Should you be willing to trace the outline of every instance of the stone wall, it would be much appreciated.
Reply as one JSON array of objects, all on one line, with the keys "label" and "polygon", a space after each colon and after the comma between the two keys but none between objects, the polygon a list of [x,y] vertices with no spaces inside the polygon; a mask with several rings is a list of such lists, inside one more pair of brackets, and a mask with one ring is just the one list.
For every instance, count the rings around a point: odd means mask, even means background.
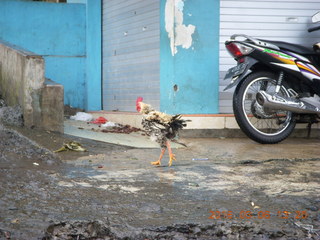
[{"label": "stone wall", "polygon": [[29,128],[35,127],[56,131],[63,131],[63,86],[56,84],[46,84],[45,79],[45,62],[42,57],[31,52],[26,51],[4,42],[0,42],[0,93],[9,106],[14,106],[18,105],[22,107],[24,121],[24,125]]}]

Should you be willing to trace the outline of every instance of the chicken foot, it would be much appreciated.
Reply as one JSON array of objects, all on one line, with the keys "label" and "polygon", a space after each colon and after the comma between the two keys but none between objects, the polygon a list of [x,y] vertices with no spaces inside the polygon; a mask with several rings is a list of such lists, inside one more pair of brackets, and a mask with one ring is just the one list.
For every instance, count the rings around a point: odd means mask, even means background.
[{"label": "chicken foot", "polygon": [[166,150],[166,148],[162,148],[161,151],[161,153],[158,160],[150,163],[153,165],[160,166],[161,165],[161,161]]},{"label": "chicken foot", "polygon": [[171,146],[169,140],[168,142],[167,140],[166,145],[168,149],[169,155],[169,162],[168,166],[170,167],[172,164],[173,160],[175,161],[176,159],[175,154],[172,153],[172,151]]},{"label": "chicken foot", "polygon": [[162,165],[161,164],[161,161],[166,151],[166,149],[167,148],[168,149],[169,157],[169,163],[168,165],[169,167],[173,164],[171,163],[176,160],[175,154],[172,153],[172,151],[171,146],[169,141],[166,142],[166,148],[161,148],[161,153],[158,160],[150,163],[153,165],[158,166]]}]

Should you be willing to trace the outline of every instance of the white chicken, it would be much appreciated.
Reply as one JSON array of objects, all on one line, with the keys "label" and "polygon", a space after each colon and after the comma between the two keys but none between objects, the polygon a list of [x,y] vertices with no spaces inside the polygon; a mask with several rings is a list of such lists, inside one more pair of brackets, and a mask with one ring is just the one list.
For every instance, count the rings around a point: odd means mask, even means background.
[{"label": "white chicken", "polygon": [[157,166],[161,165],[161,161],[167,149],[169,153],[169,166],[171,166],[173,161],[176,160],[175,156],[172,152],[170,141],[174,139],[182,128],[186,126],[187,120],[182,120],[180,114],[175,115],[171,115],[160,112],[155,110],[148,104],[142,102],[144,98],[138,97],[136,101],[136,107],[137,111],[143,114],[142,125],[146,133],[150,136],[151,140],[155,141],[160,144],[161,149],[161,153],[159,158],[156,162],[151,162],[152,165],[157,165]]}]

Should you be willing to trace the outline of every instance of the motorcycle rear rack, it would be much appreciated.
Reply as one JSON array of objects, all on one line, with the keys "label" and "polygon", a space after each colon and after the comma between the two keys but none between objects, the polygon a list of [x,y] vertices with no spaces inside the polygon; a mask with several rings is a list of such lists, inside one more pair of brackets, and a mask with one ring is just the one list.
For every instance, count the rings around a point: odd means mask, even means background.
[{"label": "motorcycle rear rack", "polygon": [[281,49],[277,46],[273,44],[262,41],[258,39],[256,39],[247,35],[243,34],[235,34],[230,37],[231,42],[236,40],[236,38],[242,37],[248,40],[254,44],[259,46],[273,49],[278,50],[280,50]]}]

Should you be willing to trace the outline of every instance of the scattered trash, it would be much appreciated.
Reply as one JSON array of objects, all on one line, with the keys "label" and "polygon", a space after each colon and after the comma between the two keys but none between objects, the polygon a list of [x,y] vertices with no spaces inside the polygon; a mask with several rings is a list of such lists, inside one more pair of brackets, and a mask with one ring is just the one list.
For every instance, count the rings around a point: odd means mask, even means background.
[{"label": "scattered trash", "polygon": [[141,131],[141,129],[133,127],[132,127],[129,125],[124,125],[124,126],[119,124],[119,125],[110,129],[105,129],[101,130],[102,132],[109,133],[122,133],[129,134],[129,133]]},{"label": "scattered trash", "polygon": [[199,187],[199,184],[195,183],[188,183],[189,186],[198,187]]},{"label": "scattered trash", "polygon": [[[320,229],[314,229],[313,225],[304,224],[298,223],[300,222],[295,222],[294,224],[299,227],[304,229],[307,230],[309,235],[312,233],[318,236],[320,235],[316,232],[319,232],[320,230]],[[310,235],[309,237],[311,237]]]},{"label": "scattered trash", "polygon": [[90,114],[83,112],[77,112],[76,115],[70,117],[70,119],[80,121],[84,121],[89,122],[93,120],[93,116]]},{"label": "scattered trash", "polygon": [[312,211],[316,211],[314,212],[319,211],[319,208],[316,206],[307,206],[306,209]]},{"label": "scattered trash", "polygon": [[39,166],[39,163],[34,162],[33,165],[38,166]]},{"label": "scattered trash", "polygon": [[83,152],[87,151],[86,149],[82,147],[80,143],[72,141],[72,142],[67,143],[63,143],[65,144],[59,149],[53,152],[56,152],[54,153],[65,151],[71,150],[74,151]]},{"label": "scattered trash", "polygon": [[14,210],[15,211],[20,209],[16,207],[10,207],[7,209],[13,211]]},{"label": "scattered trash", "polygon": [[105,118],[103,117],[99,117],[93,121],[89,122],[91,123],[96,124],[105,124],[109,121]]},{"label": "scattered trash", "polygon": [[7,239],[11,239],[11,233],[6,231],[5,233],[4,231],[4,234],[6,238]]},{"label": "scattered trash", "polygon": [[0,95],[0,97],[0,107],[6,107],[6,104],[4,100],[3,99],[2,100]]},{"label": "scattered trash", "polygon": [[209,160],[209,158],[192,158],[193,161],[205,161]]},{"label": "scattered trash", "polygon": [[11,233],[7,231],[5,231],[1,229],[0,228],[0,238],[3,239],[1,237],[4,236],[6,240],[7,239],[11,239]]},{"label": "scattered trash", "polygon": [[108,128],[109,127],[110,128],[111,127],[115,127],[119,126],[119,125],[113,122],[107,122],[104,124],[100,126]]},{"label": "scattered trash", "polygon": [[260,207],[261,206],[255,205],[256,204],[252,201],[251,200],[251,204],[254,209],[259,209]]},{"label": "scattered trash", "polygon": [[20,220],[18,219],[14,219],[10,222],[14,224],[19,224],[20,222]]}]

